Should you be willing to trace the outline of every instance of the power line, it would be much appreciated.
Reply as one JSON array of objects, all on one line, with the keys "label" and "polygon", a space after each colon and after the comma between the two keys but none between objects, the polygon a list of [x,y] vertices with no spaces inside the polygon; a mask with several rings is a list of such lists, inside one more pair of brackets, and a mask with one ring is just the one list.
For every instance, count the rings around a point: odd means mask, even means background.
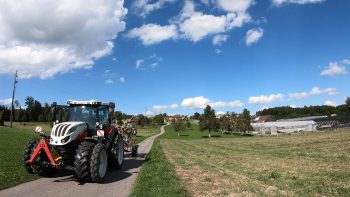
[{"label": "power line", "polygon": [[18,71],[16,70],[14,83],[13,88],[12,101],[11,108],[10,123],[10,127],[12,128],[13,119],[14,103],[15,92],[16,88],[16,84],[18,83],[17,79],[18,75]]}]

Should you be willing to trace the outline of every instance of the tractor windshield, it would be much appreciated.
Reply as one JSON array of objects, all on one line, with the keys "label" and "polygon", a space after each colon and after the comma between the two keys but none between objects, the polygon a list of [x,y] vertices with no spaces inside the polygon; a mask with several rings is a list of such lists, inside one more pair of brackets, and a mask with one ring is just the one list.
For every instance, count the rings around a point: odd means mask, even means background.
[{"label": "tractor windshield", "polygon": [[94,129],[96,128],[97,116],[97,108],[95,108],[84,106],[75,106],[73,107],[69,107],[68,121],[77,121],[86,122],[88,125],[89,129]]}]

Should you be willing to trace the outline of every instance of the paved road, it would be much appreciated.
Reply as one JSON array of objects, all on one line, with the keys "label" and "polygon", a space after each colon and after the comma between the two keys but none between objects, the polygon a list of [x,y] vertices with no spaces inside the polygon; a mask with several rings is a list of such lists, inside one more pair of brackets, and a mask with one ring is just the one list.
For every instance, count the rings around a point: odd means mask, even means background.
[{"label": "paved road", "polygon": [[81,184],[74,179],[73,171],[67,170],[60,172],[53,178],[43,178],[0,191],[0,197],[17,197],[21,196],[30,197],[47,197],[60,196],[64,197],[71,196],[75,196],[96,197],[100,196],[109,197],[107,196],[121,197],[128,196],[136,179],[146,155],[148,154],[153,144],[155,138],[164,133],[164,128],[161,126],[161,132],[154,136],[148,138],[139,144],[139,153],[140,157],[136,158],[125,158],[122,170],[108,171],[104,182],[100,184],[90,183]]}]

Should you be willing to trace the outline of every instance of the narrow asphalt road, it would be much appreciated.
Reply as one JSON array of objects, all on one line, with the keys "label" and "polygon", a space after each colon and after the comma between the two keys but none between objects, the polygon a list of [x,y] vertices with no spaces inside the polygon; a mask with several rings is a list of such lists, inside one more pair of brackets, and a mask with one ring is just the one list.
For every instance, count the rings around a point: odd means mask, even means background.
[{"label": "narrow asphalt road", "polygon": [[76,196],[95,197],[99,196],[110,197],[108,196],[121,197],[128,196],[132,189],[134,183],[141,168],[141,166],[152,146],[155,138],[164,133],[164,127],[162,126],[159,134],[148,138],[139,144],[139,157],[136,158],[126,157],[122,169],[114,171],[108,171],[104,182],[100,184],[92,183],[88,183],[82,184],[76,181],[72,170],[66,170],[59,172],[54,178],[43,178],[0,191],[0,197],[17,197],[21,196],[30,197],[45,197],[60,196],[64,197],[71,196]]}]

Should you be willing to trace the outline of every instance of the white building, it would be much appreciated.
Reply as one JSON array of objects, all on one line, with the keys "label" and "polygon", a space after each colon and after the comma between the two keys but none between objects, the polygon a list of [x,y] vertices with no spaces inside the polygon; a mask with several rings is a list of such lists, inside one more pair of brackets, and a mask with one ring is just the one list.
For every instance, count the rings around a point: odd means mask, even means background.
[{"label": "white building", "polygon": [[284,122],[278,121],[280,122],[273,122],[255,123],[251,123],[252,126],[255,134],[270,135],[275,135],[278,133],[288,133],[306,131],[316,131],[316,122],[314,121],[288,121]]}]

